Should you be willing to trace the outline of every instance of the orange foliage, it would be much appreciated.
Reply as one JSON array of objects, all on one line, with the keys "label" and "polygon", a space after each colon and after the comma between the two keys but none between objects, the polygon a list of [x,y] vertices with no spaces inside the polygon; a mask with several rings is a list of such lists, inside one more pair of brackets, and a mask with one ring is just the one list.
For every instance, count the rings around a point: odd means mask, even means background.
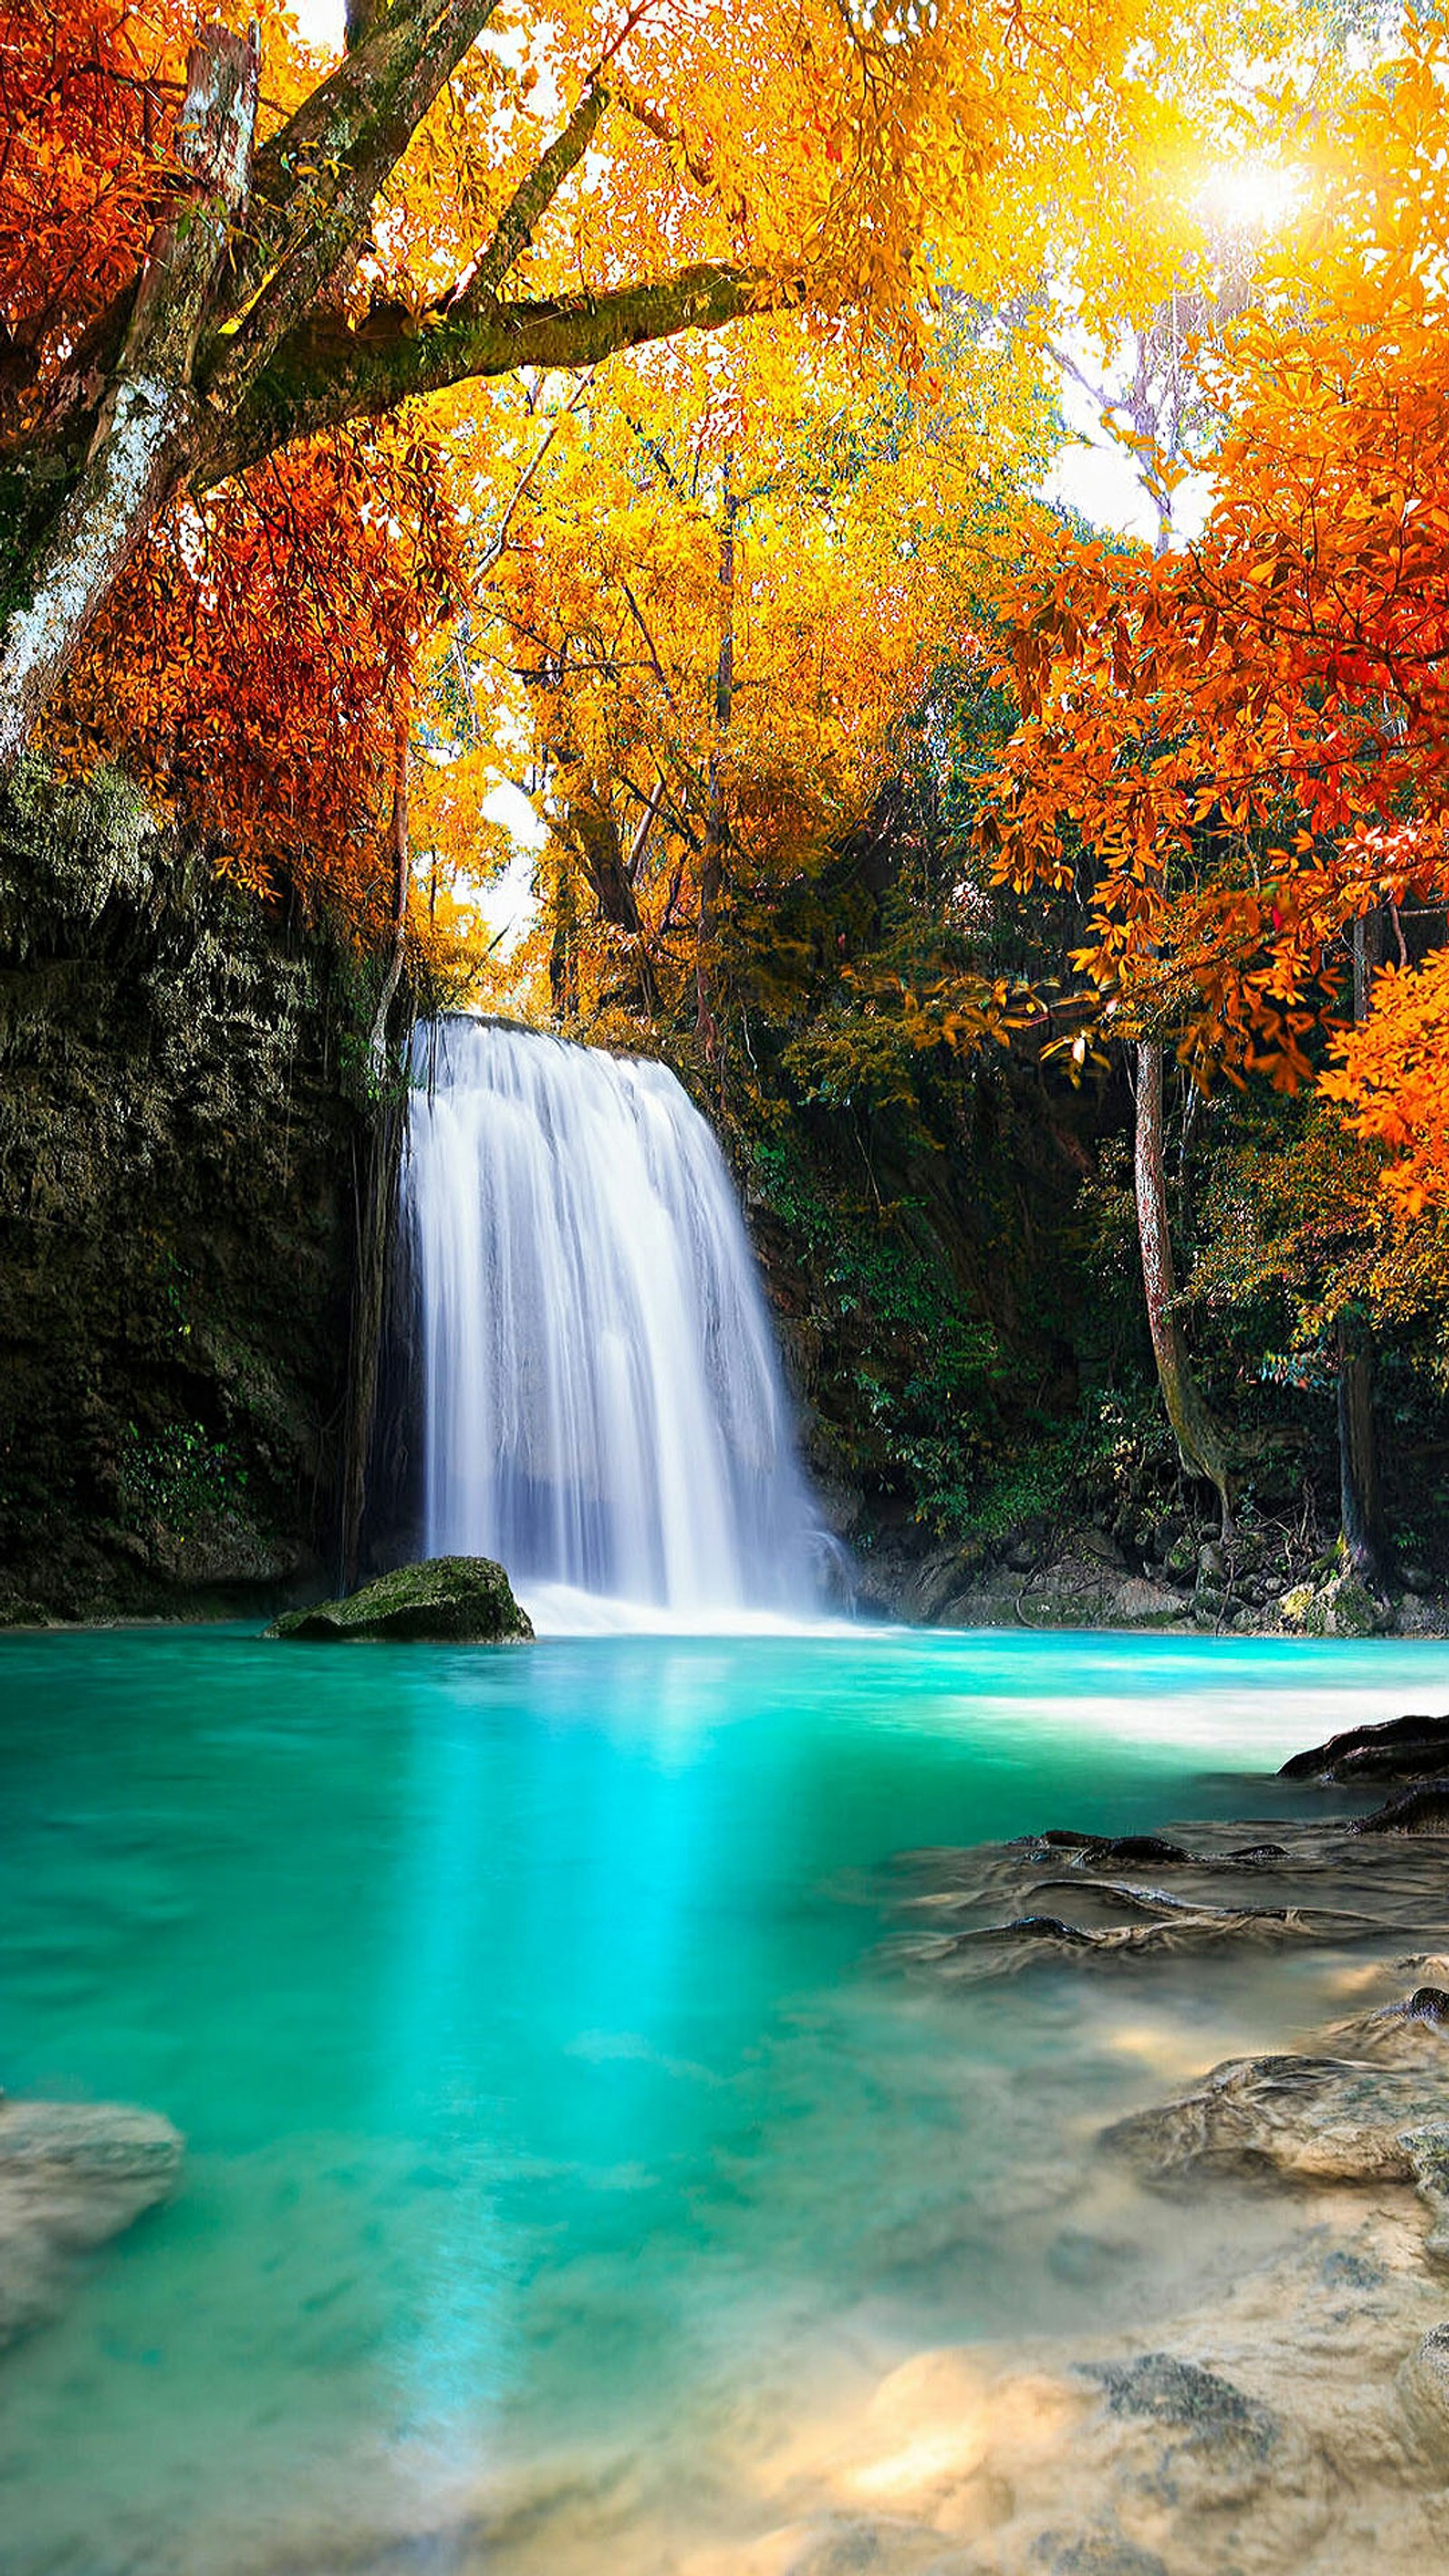
[{"label": "orange foliage", "polygon": [[1320,1089],[1346,1107],[1353,1131],[1388,1146],[1395,1157],[1383,1175],[1383,1186],[1395,1207],[1408,1216],[1449,1208],[1449,950],[1440,948],[1415,969],[1385,968],[1375,981],[1372,1012],[1363,1026],[1342,1035],[1335,1044],[1336,1065],[1321,1078]]},{"label": "orange foliage", "polygon": [[[1442,258],[1449,235],[1449,40],[1440,26],[1410,22],[1402,53],[1366,83],[1327,152],[1326,212],[1311,212],[1211,375],[1230,426],[1215,467],[1216,500],[1200,543],[1155,561],[1101,544],[1043,549],[1015,605],[1012,648],[1024,720],[1005,757],[985,831],[998,879],[1019,886],[1092,874],[1091,935],[1076,959],[1120,1024],[1172,1036],[1201,1077],[1217,1064],[1292,1088],[1313,1074],[1310,1036],[1341,1007],[1351,926],[1387,906],[1449,897],[1449,283]],[[1345,1042],[1331,1093],[1359,1106],[1362,1131],[1402,1143],[1425,1108],[1434,1052],[1419,1044],[1436,977],[1381,977],[1382,1030]]]},{"label": "orange foliage", "polygon": [[96,629],[63,698],[54,747],[74,755],[116,752],[214,837],[219,865],[266,892],[279,865],[308,898],[332,895],[354,919],[387,904],[383,822],[392,798],[395,723],[425,631],[447,611],[457,578],[456,529],[440,494],[432,449],[392,424],[288,452],[198,503],[182,503],[157,526]]},{"label": "orange foliage", "polygon": [[[423,639],[457,598],[458,551],[431,444],[395,423],[360,426],[285,452],[241,479],[175,505],[155,524],[90,633],[46,725],[46,751],[67,766],[114,756],[207,834],[219,867],[263,895],[287,880],[368,937],[384,932],[391,909],[386,826],[392,795],[395,727]],[[135,271],[176,176],[171,146],[197,10],[182,0],[0,0],[0,327],[0,397],[34,415],[85,327]],[[293,101],[316,67],[278,7],[264,4],[259,13],[267,31],[266,122]]]},{"label": "orange foliage", "polygon": [[169,140],[195,14],[187,0],[147,0],[145,7],[118,6],[118,0],[4,0],[0,15],[0,316],[4,350],[43,351],[59,335],[71,336],[133,274],[163,194]]}]

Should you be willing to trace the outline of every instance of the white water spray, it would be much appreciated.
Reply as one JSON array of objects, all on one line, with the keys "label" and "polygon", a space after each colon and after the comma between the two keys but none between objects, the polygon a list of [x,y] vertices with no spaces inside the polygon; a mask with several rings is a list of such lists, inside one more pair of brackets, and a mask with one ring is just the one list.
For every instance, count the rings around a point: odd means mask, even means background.
[{"label": "white water spray", "polygon": [[711,1131],[669,1070],[498,1025],[455,1018],[420,1033],[414,1101],[404,1190],[421,1325],[426,1550],[498,1558],[524,1594],[553,1585],[684,1615],[811,1611],[813,1526],[768,1318],[725,1164]]}]

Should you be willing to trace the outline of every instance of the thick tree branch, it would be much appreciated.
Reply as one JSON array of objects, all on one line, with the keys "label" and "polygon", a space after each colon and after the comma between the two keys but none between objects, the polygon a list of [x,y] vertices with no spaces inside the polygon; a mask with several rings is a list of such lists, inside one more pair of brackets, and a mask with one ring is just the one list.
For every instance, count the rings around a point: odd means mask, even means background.
[{"label": "thick tree branch", "polygon": [[586,154],[609,103],[609,92],[596,86],[585,94],[564,128],[519,186],[499,221],[493,237],[448,308],[455,313],[471,314],[483,311],[496,300],[497,291],[527,247],[535,229],[564,182]]},{"label": "thick tree branch", "polygon": [[696,329],[710,329],[743,316],[787,309],[804,301],[805,279],[726,263],[704,263],[662,279],[598,294],[491,304],[476,314],[452,308],[421,329],[404,327],[404,318],[391,312],[352,331],[336,314],[311,316],[281,345],[229,426],[222,427],[192,487],[201,491],[292,442],[358,418],[383,416],[405,401],[474,378],[486,378],[528,367],[569,371],[597,364],[615,353]]},{"label": "thick tree branch", "polygon": [[223,410],[232,406],[286,335],[298,325],[347,259],[379,193],[446,82],[488,23],[499,0],[419,0],[410,10],[395,6],[380,18],[257,157],[252,217],[236,256],[226,316],[202,369],[207,400]]},{"label": "thick tree branch", "polygon": [[354,51],[371,36],[387,14],[391,0],[345,0],[345,43],[348,51]]}]

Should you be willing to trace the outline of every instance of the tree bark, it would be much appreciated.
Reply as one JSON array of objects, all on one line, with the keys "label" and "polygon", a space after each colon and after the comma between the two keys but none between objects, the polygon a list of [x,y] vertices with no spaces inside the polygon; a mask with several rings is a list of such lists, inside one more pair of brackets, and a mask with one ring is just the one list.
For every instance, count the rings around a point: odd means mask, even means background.
[{"label": "tree bark", "polygon": [[27,567],[21,596],[0,633],[0,778],[8,773],[101,606],[146,531],[193,464],[203,434],[191,373],[208,297],[227,252],[229,233],[247,194],[259,85],[258,45],[212,26],[192,49],[179,131],[178,156],[194,183],[189,197],[154,232],[113,379],[101,403],[89,445],[50,534]]},{"label": "tree bark", "polygon": [[1176,1279],[1168,1222],[1165,1172],[1163,1047],[1157,1042],[1143,1041],[1136,1048],[1135,1192],[1146,1309],[1160,1388],[1183,1466],[1190,1474],[1209,1480],[1218,1494],[1225,1535],[1231,1526],[1228,1467],[1220,1435],[1193,1373],[1179,1316],[1175,1309]]},{"label": "tree bark", "polygon": [[[1382,1505],[1377,1432],[1373,1401],[1373,1341],[1366,1322],[1346,1313],[1339,1318],[1336,1335],[1336,1401],[1340,1496],[1340,1536],[1344,1560],[1361,1581],[1374,1585],[1384,1580],[1389,1552]],[[1373,978],[1383,961],[1384,915],[1377,910],[1355,922],[1353,934],[1353,1005],[1355,1022],[1364,1020],[1370,1008]]]},{"label": "tree bark", "polygon": [[401,977],[404,958],[410,878],[410,849],[408,807],[408,726],[406,714],[399,714],[396,724],[394,750],[394,784],[390,836],[393,877],[393,917],[389,959],[376,1010],[369,1045],[369,1071],[374,1085],[380,1089],[387,1073],[387,1023]]},{"label": "tree bark", "polygon": [[733,487],[731,456],[726,454],[723,477],[723,512],[717,574],[720,608],[720,633],[714,697],[714,726],[708,773],[708,802],[701,867],[696,942],[696,1030],[707,1061],[714,1063],[719,1051],[719,1034],[711,1003],[710,948],[723,886],[728,824],[724,798],[723,753],[732,720],[734,680],[736,521],[739,505]]},{"label": "tree bark", "polygon": [[1337,1335],[1337,1417],[1340,1476],[1340,1529],[1344,1560],[1361,1581],[1373,1585],[1383,1579],[1388,1551],[1380,1488],[1378,1446],[1372,1396],[1372,1346],[1366,1327],[1354,1318],[1340,1317]]}]

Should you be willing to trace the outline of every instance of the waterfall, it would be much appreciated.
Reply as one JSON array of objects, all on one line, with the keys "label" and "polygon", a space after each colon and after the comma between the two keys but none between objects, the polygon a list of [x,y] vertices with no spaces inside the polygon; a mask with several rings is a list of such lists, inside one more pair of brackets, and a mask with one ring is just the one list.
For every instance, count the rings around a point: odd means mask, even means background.
[{"label": "waterfall", "polygon": [[725,1164],[712,1133],[669,1070],[506,1026],[456,1018],[420,1032],[403,1192],[420,1327],[427,1552],[475,1552],[500,1559],[522,1592],[552,1584],[678,1613],[811,1609],[813,1525],[766,1308]]}]

